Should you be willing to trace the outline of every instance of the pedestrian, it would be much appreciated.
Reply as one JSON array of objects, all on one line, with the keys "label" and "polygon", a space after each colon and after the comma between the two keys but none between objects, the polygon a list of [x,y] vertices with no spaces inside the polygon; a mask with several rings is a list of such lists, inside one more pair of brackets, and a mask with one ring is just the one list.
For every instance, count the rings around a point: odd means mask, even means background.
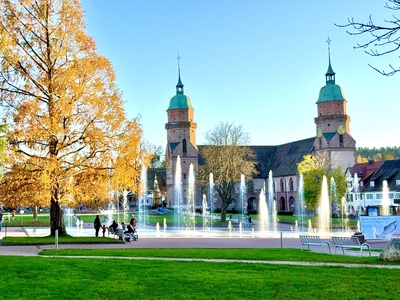
[{"label": "pedestrian", "polygon": [[2,229],[3,215],[0,211],[0,233]]},{"label": "pedestrian", "polygon": [[105,237],[106,229],[106,225],[103,225],[102,228],[103,237]]},{"label": "pedestrian", "polygon": [[136,227],[136,219],[134,215],[132,215],[130,222],[130,224],[133,228],[134,230]]},{"label": "pedestrian", "polygon": [[100,215],[96,215],[94,222],[95,234],[96,237],[98,237],[98,234],[101,227],[101,222],[99,216]]}]

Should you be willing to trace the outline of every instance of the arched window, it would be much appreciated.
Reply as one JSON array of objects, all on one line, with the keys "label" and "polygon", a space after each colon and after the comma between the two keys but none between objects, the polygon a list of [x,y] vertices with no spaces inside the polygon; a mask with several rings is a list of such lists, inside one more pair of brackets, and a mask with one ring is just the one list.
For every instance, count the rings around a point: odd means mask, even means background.
[{"label": "arched window", "polygon": [[285,188],[284,181],[281,177],[280,184],[280,191],[283,192],[285,191]]},{"label": "arched window", "polygon": [[290,191],[294,191],[294,187],[293,180],[291,177],[289,180],[289,189]]},{"label": "arched window", "polygon": [[182,144],[182,148],[183,154],[186,154],[187,152],[187,143],[186,139],[183,139]]}]

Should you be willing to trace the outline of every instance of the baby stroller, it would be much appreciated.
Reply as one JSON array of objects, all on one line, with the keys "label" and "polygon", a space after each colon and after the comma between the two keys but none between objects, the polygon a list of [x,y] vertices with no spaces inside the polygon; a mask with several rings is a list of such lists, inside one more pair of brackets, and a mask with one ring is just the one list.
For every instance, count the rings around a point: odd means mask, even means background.
[{"label": "baby stroller", "polygon": [[124,235],[124,238],[125,242],[132,242],[137,240],[138,239],[138,235],[136,231],[136,229],[129,228],[129,226],[128,226],[127,230]]}]

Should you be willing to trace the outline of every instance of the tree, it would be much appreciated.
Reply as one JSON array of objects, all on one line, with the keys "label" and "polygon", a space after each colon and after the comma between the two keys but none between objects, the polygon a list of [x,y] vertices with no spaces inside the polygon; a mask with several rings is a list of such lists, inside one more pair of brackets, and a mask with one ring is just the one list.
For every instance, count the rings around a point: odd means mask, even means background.
[{"label": "tree", "polygon": [[346,191],[346,180],[345,175],[340,167],[338,167],[331,169],[331,163],[324,156],[319,156],[305,155],[303,161],[298,164],[298,171],[303,174],[304,186],[304,200],[306,205],[308,209],[313,209],[317,207],[321,193],[323,177],[325,175],[328,179],[333,177],[335,182],[336,190],[335,188],[337,199],[341,199],[345,195]]},{"label": "tree", "polygon": [[213,172],[214,183],[214,187],[220,198],[222,203],[221,208],[221,222],[226,222],[226,212],[229,205],[232,201],[235,184],[240,181],[241,174],[244,174],[245,178],[249,178],[256,173],[254,158],[254,153],[250,148],[245,146],[249,140],[248,134],[243,131],[241,126],[236,126],[232,124],[222,122],[206,134],[206,139],[209,144],[202,149],[201,154],[205,161],[205,164],[199,168],[199,176],[201,181],[206,184],[208,182],[209,174]]},{"label": "tree", "polygon": [[[339,27],[353,27],[353,31],[346,30],[349,35],[361,35],[365,34],[370,35],[370,40],[364,43],[359,43],[353,48],[358,49],[365,49],[364,52],[371,56],[381,56],[393,53],[400,49],[400,19],[394,15],[393,15],[391,20],[385,20],[383,25],[378,25],[373,22],[371,15],[368,22],[357,22],[352,18],[348,20],[348,24],[342,25],[335,25]],[[382,75],[390,76],[400,71],[400,67],[396,67],[389,65],[390,71],[380,70],[370,65],[369,66],[371,67]],[[391,10],[396,11],[400,10],[400,0],[389,0],[385,3],[385,7]]]},{"label": "tree", "polygon": [[108,201],[111,190],[128,188],[133,192],[136,188],[133,184],[142,163],[146,163],[146,154],[139,148],[142,131],[138,119],[130,121],[126,119],[120,94],[115,85],[115,74],[108,60],[97,53],[94,41],[86,34],[81,5],[78,0],[45,0],[29,1],[3,0],[0,4],[0,81],[1,101],[8,126],[7,136],[9,141],[5,163],[5,179],[0,186],[0,191],[10,203],[17,205],[31,203],[35,205],[46,203],[50,206],[50,232],[53,236],[58,229],[60,235],[66,233],[62,212],[62,206],[75,206],[79,203],[98,205]]}]

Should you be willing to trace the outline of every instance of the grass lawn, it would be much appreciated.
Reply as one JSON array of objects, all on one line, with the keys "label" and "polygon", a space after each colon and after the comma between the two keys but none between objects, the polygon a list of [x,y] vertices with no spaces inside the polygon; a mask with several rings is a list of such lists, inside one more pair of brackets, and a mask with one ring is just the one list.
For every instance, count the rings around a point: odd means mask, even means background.
[{"label": "grass lawn", "polygon": [[[23,215],[17,214],[14,219],[10,218],[9,222],[4,222],[2,226],[7,226],[44,227],[49,226],[49,213],[42,213],[37,215],[37,221],[33,221],[33,214],[25,214]],[[318,221],[317,217],[304,216],[304,219],[299,216],[291,216],[281,215],[277,217],[280,222],[293,225],[294,226],[297,221],[298,226],[305,228],[308,228],[308,222],[311,222],[312,227],[317,227]],[[158,223],[161,229],[163,226],[165,218],[167,226],[172,227],[177,220],[174,214],[149,214],[149,225],[154,226]],[[84,223],[88,223],[93,224],[96,213],[86,214],[80,214],[76,214],[82,219]],[[336,229],[342,229],[342,218],[332,218],[332,227]],[[357,220],[347,220],[346,225],[347,226],[356,230],[357,226]],[[228,227],[228,222],[222,223],[218,220],[214,220],[213,226],[222,227]],[[112,219],[123,221],[124,214],[120,211],[119,218],[117,213],[113,214],[111,218]],[[203,218],[200,216],[196,216],[196,226],[201,227],[203,223]],[[228,220],[230,215],[236,220],[241,218],[241,214],[227,214]],[[126,222],[129,222],[131,214],[135,214],[138,219],[138,212],[128,212]],[[253,220],[257,220],[259,215],[251,215]],[[8,219],[8,215],[5,215],[5,219]],[[103,217],[100,217],[100,218],[103,223]],[[236,222],[233,226],[238,226]],[[73,220],[71,220],[72,224]]]},{"label": "grass lawn", "polygon": [[[275,265],[229,262],[206,262],[192,261],[188,262],[149,260],[132,260],[105,258],[37,257],[0,256],[0,262],[2,269],[2,299],[156,299],[370,299],[374,298],[385,299],[398,299],[399,292],[398,281],[399,270],[358,267],[352,268],[343,267]],[[281,258],[279,260],[295,259],[304,261],[308,255],[313,260],[325,260],[328,256],[343,259],[343,256],[314,253],[297,249],[131,249],[131,251],[115,250],[106,251],[106,255],[115,256],[142,256],[211,257],[227,257],[255,259]],[[100,255],[104,250],[87,251],[85,255],[92,251],[94,255]],[[81,250],[73,250],[71,254],[82,254]],[[370,258],[350,257],[351,260],[366,259]],[[55,254],[69,254],[59,250]],[[53,254],[46,250],[42,254]]]}]

